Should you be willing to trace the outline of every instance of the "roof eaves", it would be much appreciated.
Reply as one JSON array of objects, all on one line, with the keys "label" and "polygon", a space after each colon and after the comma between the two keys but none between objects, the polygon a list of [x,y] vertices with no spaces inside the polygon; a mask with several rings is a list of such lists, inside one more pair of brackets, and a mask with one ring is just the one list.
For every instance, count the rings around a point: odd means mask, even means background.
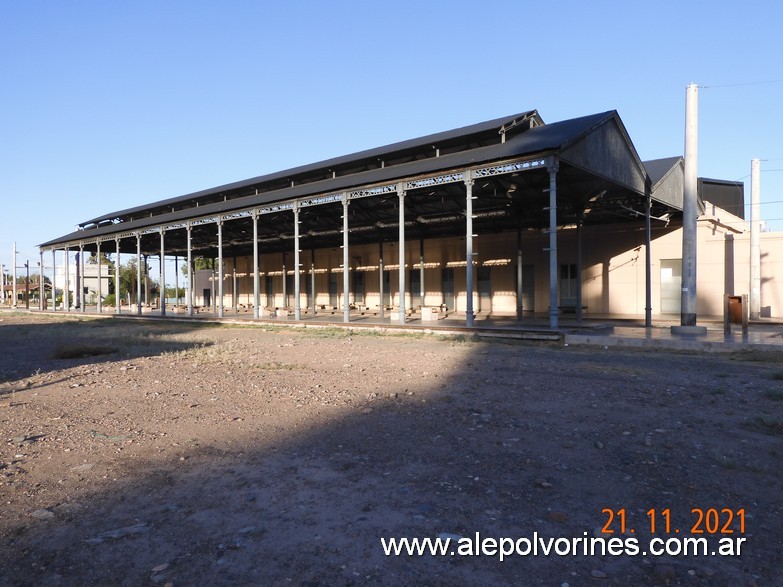
[{"label": "roof eaves", "polygon": [[60,244],[88,240],[112,234],[130,232],[144,228],[195,218],[204,217],[320,194],[334,193],[357,187],[382,183],[463,167],[467,167],[515,157],[535,155],[552,152],[552,147],[546,142],[530,146],[527,141],[521,141],[523,134],[503,143],[412,162],[391,167],[377,169],[282,189],[168,213],[140,218],[130,221],[92,227],[74,232],[41,244],[38,247],[50,247]]}]

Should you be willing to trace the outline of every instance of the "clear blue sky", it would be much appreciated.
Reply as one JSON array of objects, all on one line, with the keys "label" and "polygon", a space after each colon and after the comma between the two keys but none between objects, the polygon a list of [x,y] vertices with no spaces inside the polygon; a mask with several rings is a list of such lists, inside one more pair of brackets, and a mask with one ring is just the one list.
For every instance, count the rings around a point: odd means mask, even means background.
[{"label": "clear blue sky", "polygon": [[685,86],[692,81],[708,87],[701,90],[699,176],[745,181],[749,200],[750,159],[761,158],[762,213],[771,228],[783,231],[783,199],[783,78],[782,3],[772,0],[744,4],[724,1],[595,2],[499,2],[371,2],[153,1],[115,2],[0,0],[0,262],[9,267],[14,239],[23,261],[38,262],[38,244],[72,231],[75,225],[96,215],[332,157],[535,108],[548,123],[616,108],[643,160],[683,153]]}]

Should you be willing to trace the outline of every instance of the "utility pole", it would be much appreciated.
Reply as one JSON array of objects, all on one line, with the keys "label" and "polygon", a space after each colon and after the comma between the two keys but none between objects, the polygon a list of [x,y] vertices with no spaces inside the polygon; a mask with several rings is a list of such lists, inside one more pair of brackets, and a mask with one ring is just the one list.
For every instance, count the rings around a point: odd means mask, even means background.
[{"label": "utility pole", "polygon": [[751,198],[750,221],[750,289],[749,310],[751,319],[758,319],[760,315],[761,304],[760,295],[761,278],[760,273],[760,230],[761,226],[760,215],[760,159],[752,159],[751,164]]},{"label": "utility pole", "polygon": [[29,310],[29,299],[30,295],[29,280],[29,260],[24,263],[26,271],[26,282],[25,301],[26,309]]},{"label": "utility pole", "polygon": [[17,279],[16,270],[17,261],[16,258],[17,253],[16,240],[13,243],[13,262],[12,277],[13,281],[12,286],[13,293],[12,306],[13,310],[17,308],[17,290],[16,277]]},{"label": "utility pole", "polygon": [[682,268],[681,321],[681,326],[696,326],[696,290],[697,226],[698,126],[698,86],[692,82],[686,89],[685,151],[684,174],[683,223]]},{"label": "utility pole", "polygon": [[697,317],[696,307],[697,299],[697,232],[698,194],[698,84],[692,83],[686,87],[685,143],[683,207],[682,266],[681,299],[681,323],[679,327],[672,327],[672,332],[678,334],[706,334],[706,327],[696,327]]}]

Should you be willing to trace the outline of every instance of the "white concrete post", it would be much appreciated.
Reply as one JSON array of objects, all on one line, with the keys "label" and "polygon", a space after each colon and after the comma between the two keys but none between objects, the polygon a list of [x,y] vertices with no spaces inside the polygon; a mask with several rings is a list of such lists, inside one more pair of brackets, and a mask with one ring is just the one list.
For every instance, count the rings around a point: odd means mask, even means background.
[{"label": "white concrete post", "polygon": [[697,222],[698,206],[697,202],[698,176],[698,86],[692,83],[687,86],[686,93],[685,157],[684,168],[683,221],[681,313],[681,326],[696,326],[697,319],[696,306],[697,297],[696,293],[697,273]]},{"label": "white concrete post", "polygon": [[760,318],[761,302],[761,280],[760,261],[761,257],[760,250],[760,231],[761,227],[760,214],[760,159],[752,159],[751,164],[751,197],[750,220],[750,290],[749,303],[751,320]]}]

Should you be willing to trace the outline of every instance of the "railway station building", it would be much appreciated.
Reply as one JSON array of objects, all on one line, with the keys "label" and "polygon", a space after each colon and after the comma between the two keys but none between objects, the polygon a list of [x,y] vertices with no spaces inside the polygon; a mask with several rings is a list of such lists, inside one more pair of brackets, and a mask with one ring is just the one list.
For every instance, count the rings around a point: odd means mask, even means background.
[{"label": "railway station building", "polygon": [[[40,245],[41,262],[67,278],[69,264],[84,263],[86,254],[98,253],[97,281],[101,281],[101,256],[107,252],[121,261],[135,257],[138,266],[159,263],[161,283],[173,282],[162,260],[175,259],[188,267],[187,293],[178,304],[155,303],[138,295],[132,306],[96,307],[101,313],[141,314],[145,312],[283,319],[294,321],[325,319],[342,322],[373,320],[404,324],[458,320],[470,328],[477,320],[538,321],[555,330],[563,319],[580,321],[589,317],[674,318],[679,316],[682,240],[683,157],[642,161],[616,110],[548,124],[533,110],[93,217],[73,232]],[[744,217],[744,184],[700,177],[698,233],[698,314],[722,317],[726,296],[747,293],[749,282],[749,226]],[[783,234],[762,233],[762,305],[765,316],[783,316],[783,293],[776,276],[783,275]],[[210,260],[209,269],[196,269],[198,258]],[[137,292],[144,291],[140,271]]]}]

